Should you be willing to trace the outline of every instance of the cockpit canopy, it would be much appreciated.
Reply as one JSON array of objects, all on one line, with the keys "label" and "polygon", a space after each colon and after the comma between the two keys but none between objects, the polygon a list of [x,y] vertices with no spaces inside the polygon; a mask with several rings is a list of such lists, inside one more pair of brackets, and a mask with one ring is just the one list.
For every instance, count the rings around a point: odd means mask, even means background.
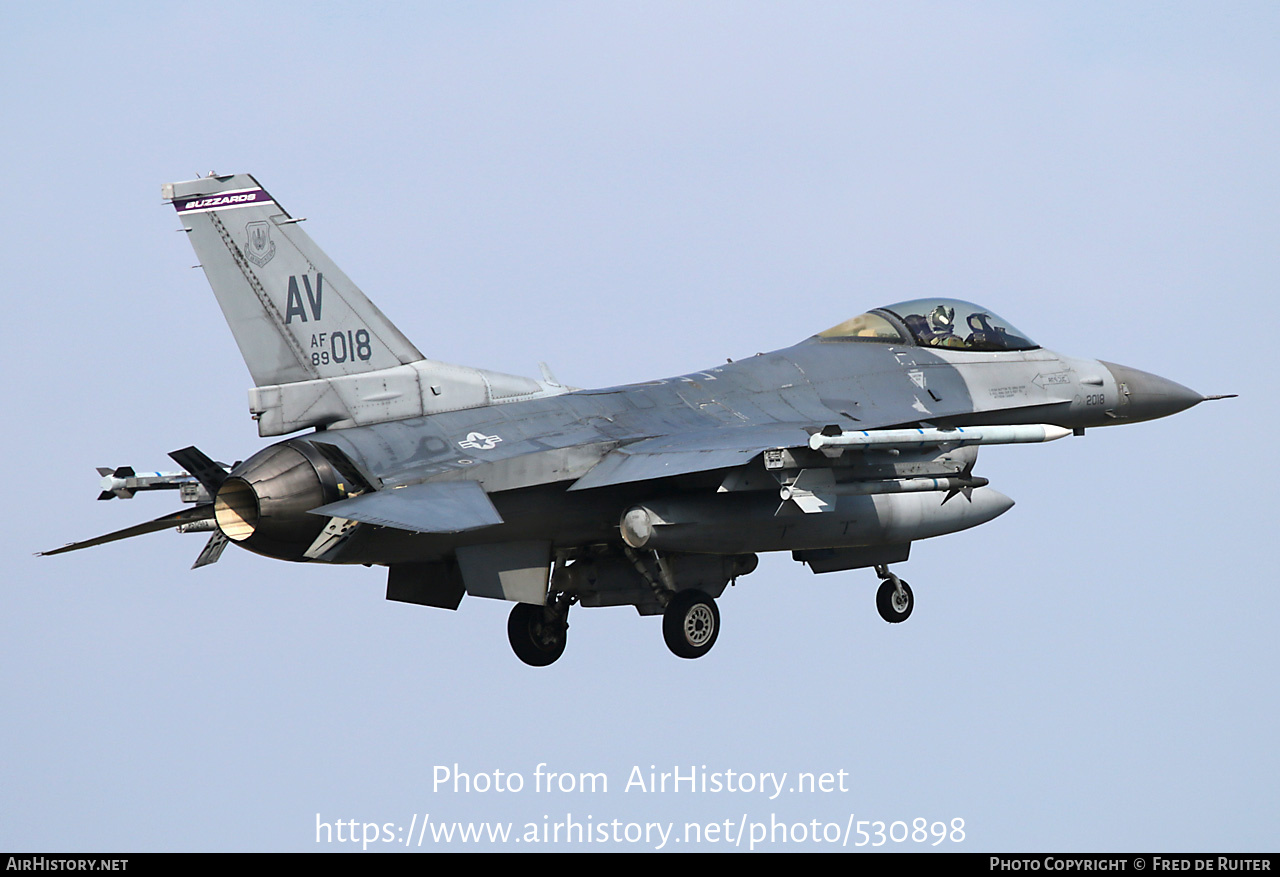
[{"label": "cockpit canopy", "polygon": [[820,339],[906,344],[974,351],[1012,351],[1034,349],[1037,345],[1009,323],[992,312],[972,303],[953,299],[931,298],[903,302],[872,310],[818,334]]}]

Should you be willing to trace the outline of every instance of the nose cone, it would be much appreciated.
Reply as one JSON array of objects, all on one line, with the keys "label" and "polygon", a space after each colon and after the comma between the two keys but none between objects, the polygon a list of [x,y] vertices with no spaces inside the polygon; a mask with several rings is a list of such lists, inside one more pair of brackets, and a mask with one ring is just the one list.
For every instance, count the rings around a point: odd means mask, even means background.
[{"label": "nose cone", "polygon": [[1117,416],[1124,421],[1133,422],[1155,419],[1177,413],[1198,404],[1206,398],[1197,392],[1160,376],[1108,362],[1102,362],[1114,377],[1120,397]]}]

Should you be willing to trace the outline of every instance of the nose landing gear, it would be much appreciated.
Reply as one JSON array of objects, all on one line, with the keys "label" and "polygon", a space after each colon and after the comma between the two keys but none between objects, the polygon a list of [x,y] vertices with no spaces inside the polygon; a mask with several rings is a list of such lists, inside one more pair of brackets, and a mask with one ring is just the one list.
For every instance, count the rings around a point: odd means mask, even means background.
[{"label": "nose landing gear", "polygon": [[914,597],[909,585],[890,571],[886,565],[877,565],[874,570],[882,582],[877,592],[876,603],[879,613],[886,622],[897,623],[904,621],[910,616],[914,606]]}]

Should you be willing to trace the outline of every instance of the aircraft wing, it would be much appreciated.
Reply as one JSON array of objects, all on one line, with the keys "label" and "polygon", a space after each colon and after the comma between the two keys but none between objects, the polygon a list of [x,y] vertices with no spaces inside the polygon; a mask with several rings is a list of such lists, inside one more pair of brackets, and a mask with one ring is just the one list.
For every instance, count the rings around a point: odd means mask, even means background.
[{"label": "aircraft wing", "polygon": [[382,490],[333,503],[311,510],[313,514],[421,533],[437,533],[460,532],[500,524],[503,520],[479,483],[474,481],[424,483]]},{"label": "aircraft wing", "polygon": [[708,430],[647,439],[613,450],[585,475],[578,479],[568,490],[573,491],[738,466],[745,464],[765,450],[779,447],[807,447],[812,430],[796,424],[770,424],[764,426]]}]

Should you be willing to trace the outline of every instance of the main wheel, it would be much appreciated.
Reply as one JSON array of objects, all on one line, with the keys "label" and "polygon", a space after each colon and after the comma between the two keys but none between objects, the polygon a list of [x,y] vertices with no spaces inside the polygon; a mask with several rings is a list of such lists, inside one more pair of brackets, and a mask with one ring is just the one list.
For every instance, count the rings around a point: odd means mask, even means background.
[{"label": "main wheel", "polygon": [[562,655],[565,649],[567,623],[548,621],[543,607],[534,604],[516,603],[509,616],[508,625],[509,641],[517,657],[526,664],[537,667],[550,665]]},{"label": "main wheel", "polygon": [[906,620],[910,616],[914,606],[914,599],[912,591],[907,582],[899,580],[903,593],[899,595],[892,580],[887,580],[882,583],[877,591],[876,602],[879,613],[884,620],[891,623],[899,623]]},{"label": "main wheel", "polygon": [[715,600],[701,591],[689,589],[679,592],[673,597],[664,611],[663,624],[664,639],[670,650],[679,657],[693,659],[705,655],[713,646],[718,636],[720,619]]}]

